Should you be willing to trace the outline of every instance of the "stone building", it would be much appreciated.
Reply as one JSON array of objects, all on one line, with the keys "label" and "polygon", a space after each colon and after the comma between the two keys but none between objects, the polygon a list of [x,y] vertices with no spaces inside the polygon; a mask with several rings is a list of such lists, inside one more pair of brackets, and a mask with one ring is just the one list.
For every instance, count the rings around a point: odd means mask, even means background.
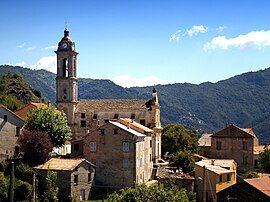
[{"label": "stone building", "polygon": [[59,201],[84,201],[88,199],[90,191],[92,186],[95,170],[95,166],[88,161],[82,158],[72,159],[52,158],[44,164],[34,167],[38,171],[39,177],[38,175],[39,181],[47,177],[47,171],[51,171],[57,174],[56,184],[59,189],[58,196]]},{"label": "stone building", "polygon": [[57,108],[64,111],[68,117],[68,121],[73,133],[72,144],[72,153],[78,155],[82,154],[82,146],[79,141],[90,131],[94,130],[105,123],[112,119],[123,118],[130,118],[137,122],[150,128],[154,131],[152,138],[152,158],[156,164],[161,157],[161,134],[162,130],[160,120],[160,108],[158,100],[157,92],[154,88],[151,100],[114,99],[108,100],[78,100],[78,93],[77,64],[77,53],[75,48],[75,44],[71,39],[69,35],[69,31],[65,28],[64,36],[58,44],[58,48],[55,52],[57,55],[57,64],[56,91]]},{"label": "stone building", "polygon": [[17,144],[17,141],[24,123],[24,122],[21,118],[11,111],[4,106],[0,104],[0,159],[6,159],[11,158],[15,155],[19,153],[19,148]]},{"label": "stone building", "polygon": [[107,187],[115,189],[134,186],[135,184],[146,183],[151,180],[153,167],[152,144],[152,139],[154,131],[130,119],[120,118],[121,119],[111,120],[89,133],[84,140],[84,157],[90,161],[95,163],[97,167],[96,169],[95,186]]},{"label": "stone building", "polygon": [[228,125],[223,129],[215,133],[211,137],[211,154],[212,158],[227,159],[234,159],[237,164],[239,171],[251,170],[254,166],[254,158],[253,160],[254,146],[258,146],[258,139],[252,128],[240,128],[234,125]]}]

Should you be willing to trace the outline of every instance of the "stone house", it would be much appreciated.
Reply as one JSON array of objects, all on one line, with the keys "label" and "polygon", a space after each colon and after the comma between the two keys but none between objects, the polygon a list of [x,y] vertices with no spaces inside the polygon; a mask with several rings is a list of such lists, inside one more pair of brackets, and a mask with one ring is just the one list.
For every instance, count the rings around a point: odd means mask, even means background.
[{"label": "stone house", "polygon": [[217,201],[217,193],[235,184],[236,182],[236,172],[237,166],[234,160],[224,159],[209,159],[207,160],[202,160],[198,162],[195,163],[195,184],[196,188],[195,190],[197,194],[197,199],[199,202],[202,201],[213,201],[213,202]]},{"label": "stone house", "polygon": [[152,146],[153,142],[152,138],[154,131],[130,119],[119,118],[121,119],[111,120],[90,133],[85,137],[83,146],[84,156],[86,159],[96,164],[95,186],[108,187],[108,188],[117,189],[127,187],[131,187],[136,184],[145,183],[151,180],[153,164]]},{"label": "stone house", "polygon": [[57,179],[56,184],[59,189],[58,197],[59,201],[83,201],[88,199],[89,195],[92,185],[94,177],[95,171],[95,165],[94,165],[85,159],[81,158],[73,159],[56,158],[52,158],[44,164],[34,167],[38,172],[40,179],[41,179],[47,176],[47,172],[50,171],[57,173]]},{"label": "stone house", "polygon": [[6,159],[14,157],[15,155],[19,153],[19,146],[17,145],[17,141],[23,127],[24,123],[24,122],[21,118],[11,111],[4,106],[0,104],[0,159]]},{"label": "stone house", "polygon": [[69,125],[71,128],[73,135],[71,145],[72,156],[78,156],[82,154],[82,139],[91,131],[96,129],[100,126],[112,119],[125,118],[129,118],[141,124],[150,128],[154,131],[152,138],[152,158],[156,164],[161,157],[161,135],[162,129],[160,121],[160,108],[156,89],[153,89],[151,100],[125,99],[119,99],[85,100],[78,100],[77,59],[78,53],[75,48],[75,44],[71,39],[68,29],[65,29],[63,37],[58,44],[58,48],[55,52],[57,56],[57,66],[56,89],[56,98],[57,108],[62,111],[67,115]]},{"label": "stone house", "polygon": [[211,144],[211,139],[212,133],[203,133],[199,139],[198,142],[198,146],[200,150],[203,154],[203,155],[208,157],[210,156]]},{"label": "stone house", "polygon": [[211,157],[221,159],[234,159],[237,164],[239,171],[251,170],[254,166],[254,158],[253,160],[254,146],[258,146],[258,139],[252,128],[241,128],[234,125],[228,125],[223,129],[215,133],[211,137]]}]

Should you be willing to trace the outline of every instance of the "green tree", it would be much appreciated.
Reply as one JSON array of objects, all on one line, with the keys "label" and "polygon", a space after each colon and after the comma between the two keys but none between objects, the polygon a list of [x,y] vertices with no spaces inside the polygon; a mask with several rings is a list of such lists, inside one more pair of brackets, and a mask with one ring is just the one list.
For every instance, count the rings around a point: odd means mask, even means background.
[{"label": "green tree", "polygon": [[161,184],[161,185],[154,184],[150,186],[147,186],[143,184],[144,185],[139,185],[134,188],[127,188],[118,193],[115,192],[109,195],[108,200],[110,202],[143,202],[141,201],[148,202],[158,201],[169,202],[186,202],[190,201],[188,192],[184,189],[178,189],[180,188],[174,186],[166,187],[165,186]]},{"label": "green tree", "polygon": [[266,149],[268,150],[266,150],[261,153],[260,152],[259,159],[259,163],[260,167],[263,172],[270,173],[270,150]]},{"label": "green tree", "polygon": [[27,117],[25,125],[25,128],[29,130],[35,130],[47,132],[51,138],[53,145],[57,147],[62,146],[65,142],[65,141],[70,139],[71,135],[71,130],[67,123],[67,120],[66,115],[56,110],[52,107],[48,107],[50,108],[42,109],[37,109],[30,111]]},{"label": "green tree", "polygon": [[187,150],[193,152],[197,152],[198,150],[198,137],[195,131],[186,129],[183,125],[179,124],[178,125],[174,124],[170,124],[166,126],[165,126],[163,131],[162,138],[162,152],[164,155],[167,151],[171,154],[175,153],[179,151]]},{"label": "green tree", "polygon": [[3,172],[0,172],[0,201],[4,201],[8,199],[8,182],[6,178],[5,177]]},{"label": "green tree", "polygon": [[171,155],[170,158],[170,162],[172,166],[175,166],[182,169],[183,172],[186,173],[193,171],[195,164],[195,160],[191,152],[189,151],[180,151],[176,153]]},{"label": "green tree", "polygon": [[38,196],[40,201],[49,202],[57,202],[58,200],[58,193],[59,189],[56,185],[57,175],[58,174],[54,172],[49,170],[45,176],[43,175],[38,175]]}]

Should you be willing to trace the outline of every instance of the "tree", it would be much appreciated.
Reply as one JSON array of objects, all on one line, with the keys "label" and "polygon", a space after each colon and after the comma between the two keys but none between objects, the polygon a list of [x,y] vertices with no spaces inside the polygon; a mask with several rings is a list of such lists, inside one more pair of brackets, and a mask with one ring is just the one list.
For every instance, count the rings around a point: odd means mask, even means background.
[{"label": "tree", "polygon": [[270,173],[270,150],[266,149],[266,150],[259,154],[259,163],[260,167],[263,172]]},{"label": "tree", "polygon": [[48,107],[50,108],[42,109],[37,109],[30,111],[27,117],[25,125],[25,128],[29,130],[34,130],[47,132],[51,139],[54,146],[58,147],[62,146],[65,142],[65,141],[70,139],[71,135],[71,130],[67,123],[67,119],[65,115],[62,113],[56,110],[52,107]]},{"label": "tree", "polygon": [[48,159],[49,155],[53,148],[53,144],[52,144],[50,136],[45,132],[36,130],[32,131],[27,130],[23,130],[22,135],[19,137],[18,142],[20,146],[21,151],[23,155],[23,159],[31,166],[35,166],[44,163]]},{"label": "tree", "polygon": [[4,201],[8,199],[8,181],[5,177],[3,172],[0,172],[0,201],[2,200]]},{"label": "tree", "polygon": [[180,189],[176,186],[166,187],[162,184],[160,185],[154,184],[150,186],[147,186],[143,184],[144,185],[139,185],[134,188],[127,188],[118,193],[115,192],[110,195],[109,194],[108,201],[111,202],[139,202],[143,201],[147,202],[154,201],[175,202],[186,202],[190,201],[188,192],[184,189]]},{"label": "tree", "polygon": [[198,150],[198,137],[195,131],[186,129],[183,125],[177,124],[179,125],[172,124],[168,124],[170,125],[165,126],[163,131],[162,138],[162,152],[164,155],[167,151],[171,154],[175,153],[179,151],[187,150],[193,152],[197,152]]},{"label": "tree", "polygon": [[40,200],[40,201],[44,201],[57,202],[58,201],[58,197],[57,197],[59,189],[56,185],[57,175],[58,174],[54,172],[49,170],[46,174],[47,175],[38,175],[38,196]]},{"label": "tree", "polygon": [[193,171],[195,164],[195,160],[191,152],[189,151],[180,151],[176,153],[171,155],[170,158],[170,162],[172,166],[175,166],[182,169],[183,172],[186,173]]}]

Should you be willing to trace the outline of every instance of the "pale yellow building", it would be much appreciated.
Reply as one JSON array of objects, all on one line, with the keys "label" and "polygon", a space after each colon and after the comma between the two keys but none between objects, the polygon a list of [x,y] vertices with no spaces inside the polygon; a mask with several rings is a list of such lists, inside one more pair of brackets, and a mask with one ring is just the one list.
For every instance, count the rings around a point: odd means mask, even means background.
[{"label": "pale yellow building", "polygon": [[206,160],[202,160],[198,162],[195,163],[195,181],[197,197],[197,200],[200,201],[206,202],[207,201],[217,201],[217,193],[228,187],[233,186],[236,182],[236,174],[237,166],[234,160],[222,159],[208,159]]}]

